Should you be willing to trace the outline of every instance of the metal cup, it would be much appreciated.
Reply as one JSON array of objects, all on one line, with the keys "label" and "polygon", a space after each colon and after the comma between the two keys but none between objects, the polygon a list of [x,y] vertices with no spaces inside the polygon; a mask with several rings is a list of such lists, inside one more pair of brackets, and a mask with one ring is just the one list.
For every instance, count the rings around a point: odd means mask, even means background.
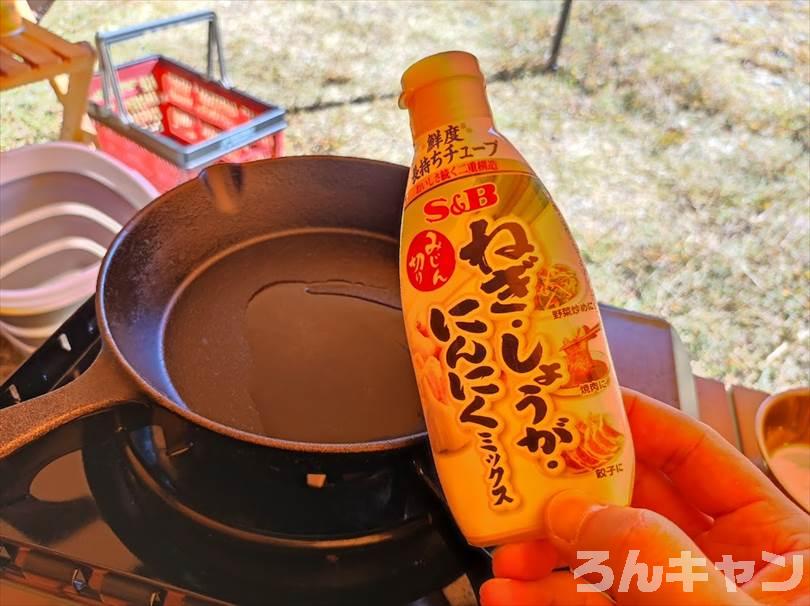
[{"label": "metal cup", "polygon": [[810,513],[810,388],[799,388],[772,395],[761,404],[757,412],[755,422],[756,434],[759,448],[771,476],[785,493],[803,508]]}]

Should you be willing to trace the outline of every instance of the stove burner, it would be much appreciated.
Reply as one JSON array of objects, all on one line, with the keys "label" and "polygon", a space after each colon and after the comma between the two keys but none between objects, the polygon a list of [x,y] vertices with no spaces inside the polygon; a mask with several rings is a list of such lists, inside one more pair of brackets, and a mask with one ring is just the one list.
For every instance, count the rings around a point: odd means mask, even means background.
[{"label": "stove burner", "polygon": [[419,448],[395,453],[363,455],[320,455],[316,458],[239,442],[185,422],[171,413],[156,411],[155,417],[158,424],[124,434],[120,446],[125,454],[128,466],[139,479],[170,506],[198,519],[204,525],[226,528],[244,538],[260,542],[290,540],[332,540],[387,532],[392,528],[424,517],[436,507],[435,498],[414,471],[413,457],[420,456]]},{"label": "stove burner", "polygon": [[[410,491],[398,485],[402,470],[394,461],[390,469],[339,478],[331,487],[307,487],[304,476],[270,467],[264,448],[232,443],[216,434],[215,441],[196,439],[183,453],[167,456],[160,432],[151,427],[116,434],[116,448],[104,447],[103,454],[84,449],[84,464],[88,483],[107,522],[129,548],[144,562],[161,571],[175,584],[204,588],[206,594],[241,604],[295,603],[318,604],[407,603],[445,586],[464,573],[465,559],[475,552],[461,543],[458,532],[436,503],[429,511],[431,497],[422,486],[420,499],[405,497],[420,481],[412,474]],[[352,498],[355,492],[377,501],[364,508],[361,500]],[[198,467],[199,462],[209,456],[212,463],[219,459],[219,467]],[[278,492],[295,486],[295,495],[277,499]],[[263,484],[256,486],[260,470],[268,470]],[[339,532],[331,531],[331,523],[343,524]],[[352,503],[356,509],[352,512],[340,511]],[[147,536],[142,530],[145,525],[151,526]],[[165,458],[174,459],[167,468]]]}]

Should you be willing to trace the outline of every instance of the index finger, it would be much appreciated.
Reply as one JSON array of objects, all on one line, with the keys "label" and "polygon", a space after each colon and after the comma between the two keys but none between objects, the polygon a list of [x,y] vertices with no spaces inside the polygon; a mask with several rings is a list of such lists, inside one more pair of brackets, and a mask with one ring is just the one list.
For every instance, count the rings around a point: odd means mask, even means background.
[{"label": "index finger", "polygon": [[684,497],[705,513],[715,517],[763,500],[780,503],[784,497],[759,469],[710,427],[667,405],[635,391],[622,388],[622,393],[634,443],[637,458],[651,466],[659,469],[669,477]]}]

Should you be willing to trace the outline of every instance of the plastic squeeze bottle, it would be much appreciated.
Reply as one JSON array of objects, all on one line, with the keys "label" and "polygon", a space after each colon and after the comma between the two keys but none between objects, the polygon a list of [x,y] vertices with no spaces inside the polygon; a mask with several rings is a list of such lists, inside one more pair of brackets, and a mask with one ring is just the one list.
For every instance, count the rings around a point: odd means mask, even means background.
[{"label": "plastic squeeze bottle", "polygon": [[465,52],[447,52],[424,58],[403,74],[400,107],[409,109],[415,151],[404,203],[400,259],[401,294],[407,335],[435,463],[448,504],[469,544],[484,546],[544,536],[542,509],[551,495],[563,489],[578,488],[604,503],[629,504],[634,476],[634,455],[629,428],[597,304],[575,241],[554,202],[527,162],[495,128],[477,58]]}]

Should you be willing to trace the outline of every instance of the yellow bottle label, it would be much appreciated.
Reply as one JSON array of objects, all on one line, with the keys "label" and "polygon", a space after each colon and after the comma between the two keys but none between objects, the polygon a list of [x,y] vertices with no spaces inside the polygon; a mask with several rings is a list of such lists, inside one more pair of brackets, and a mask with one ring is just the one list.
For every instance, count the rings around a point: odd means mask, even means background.
[{"label": "yellow bottle label", "polygon": [[579,252],[561,215],[541,183],[515,149],[484,120],[443,126],[419,138],[410,177],[402,231],[401,287],[407,334],[437,469],[453,513],[470,542],[488,545],[496,540],[540,534],[540,509],[549,495],[563,488],[586,487],[604,501],[627,504],[632,484],[633,454],[627,423],[598,310]]}]

